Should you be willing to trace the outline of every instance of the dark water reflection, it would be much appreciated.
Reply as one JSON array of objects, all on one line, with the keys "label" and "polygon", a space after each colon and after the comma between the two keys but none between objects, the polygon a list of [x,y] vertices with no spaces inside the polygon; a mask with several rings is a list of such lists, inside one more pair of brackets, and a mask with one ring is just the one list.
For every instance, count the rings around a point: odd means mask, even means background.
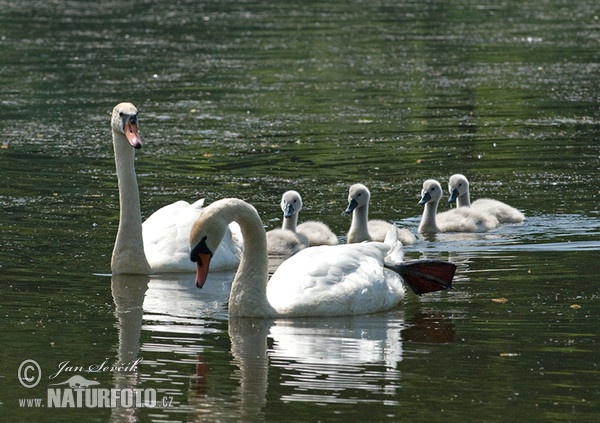
[{"label": "dark water reflection", "polygon": [[[591,1],[476,3],[470,1],[278,3],[214,1],[144,2],[0,2],[0,231],[0,314],[4,322],[0,337],[0,413],[6,421],[281,421],[345,420],[410,421],[596,421],[598,416],[598,253],[600,249],[598,111],[600,84],[598,38],[600,9]],[[364,182],[373,192],[370,216],[396,222],[416,232],[422,209],[416,204],[423,179],[435,177],[443,183],[456,171],[469,176],[473,198],[496,197],[524,211],[525,223],[505,226],[487,234],[441,234],[420,239],[405,250],[409,258],[438,257],[459,265],[454,291],[417,298],[411,294],[399,309],[378,315],[351,318],[260,321],[227,319],[226,302],[232,274],[214,274],[201,292],[187,275],[115,279],[106,275],[118,222],[118,200],[108,121],[111,107],[125,99],[140,108],[140,128],[146,142],[136,161],[144,217],[174,200],[239,196],[256,205],[268,229],[280,225],[279,197],[291,187],[301,191],[305,203],[301,218],[325,220],[342,239],[350,221],[342,216],[350,183]],[[65,359],[83,366],[104,362],[129,362],[142,357],[139,372],[94,374],[101,386],[154,388],[177,407],[152,409],[23,409],[17,399],[46,396],[47,378],[35,389],[23,389],[15,375],[24,358],[38,360],[46,378]]]}]

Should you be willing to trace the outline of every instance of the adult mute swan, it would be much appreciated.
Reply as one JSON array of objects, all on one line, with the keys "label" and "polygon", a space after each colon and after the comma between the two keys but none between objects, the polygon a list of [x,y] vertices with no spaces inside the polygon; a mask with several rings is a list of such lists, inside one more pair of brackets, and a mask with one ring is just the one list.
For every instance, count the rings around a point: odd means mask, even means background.
[{"label": "adult mute swan", "polygon": [[[138,186],[134,167],[135,149],[142,149],[142,140],[138,132],[138,110],[133,104],[124,102],[114,107],[111,120],[114,151],[119,190],[120,216],[119,225],[111,259],[111,269],[113,274],[146,274],[176,272],[195,272],[195,266],[189,262],[189,249],[187,245],[191,226],[201,211],[204,199],[200,199],[191,205],[184,201],[179,201],[161,208],[153,214],[142,224]],[[239,262],[241,243],[239,237],[234,240],[229,232],[223,244],[215,254],[215,270],[231,268],[235,268]],[[240,229],[232,225],[232,230]]]},{"label": "adult mute swan", "polygon": [[310,220],[297,225],[299,213],[303,206],[302,198],[297,191],[291,190],[284,193],[281,200],[281,208],[284,214],[284,219],[282,229],[286,229],[304,235],[308,240],[308,246],[329,245],[335,245],[339,243],[337,237],[326,224],[318,221]]},{"label": "adult mute swan", "polygon": [[465,176],[461,174],[453,174],[449,180],[448,187],[450,194],[449,203],[457,202],[457,207],[470,207],[474,210],[491,214],[497,218],[500,224],[507,223],[519,223],[524,220],[524,216],[522,212],[507,204],[497,200],[484,198],[470,203],[469,182]]},{"label": "adult mute swan", "polygon": [[390,253],[396,253],[402,247],[378,242],[312,247],[301,250],[280,265],[269,280],[266,234],[257,211],[249,204],[239,199],[229,198],[216,201],[207,207],[194,223],[190,234],[191,260],[197,263],[196,285],[201,288],[206,281],[212,255],[220,243],[230,222],[235,221],[240,225],[244,244],[240,263],[230,289],[228,308],[230,317],[325,316],[363,314],[381,311],[394,307],[401,301],[405,292],[400,274],[414,291],[420,293],[446,289],[450,287],[456,268],[454,264],[441,261],[416,261],[412,263],[386,263],[385,257]]},{"label": "adult mute swan", "polygon": [[442,189],[440,184],[436,180],[431,179],[424,181],[421,193],[421,199],[418,204],[424,205],[424,209],[421,221],[418,230],[420,232],[432,233],[441,232],[484,232],[496,228],[499,224],[497,219],[494,216],[476,211],[469,208],[456,208],[437,214],[437,209],[439,202],[442,197]]},{"label": "adult mute swan", "polygon": [[[376,219],[372,220],[368,220],[368,210],[370,199],[370,192],[366,186],[362,184],[354,184],[349,189],[348,201],[349,203],[344,213],[348,214],[352,213],[352,219],[351,226],[347,235],[347,243],[358,243],[366,241],[376,241],[383,242],[390,227],[395,226],[385,221]],[[414,243],[416,238],[409,230],[402,228],[396,228],[397,232],[397,238],[401,241],[403,245],[409,245]]]}]

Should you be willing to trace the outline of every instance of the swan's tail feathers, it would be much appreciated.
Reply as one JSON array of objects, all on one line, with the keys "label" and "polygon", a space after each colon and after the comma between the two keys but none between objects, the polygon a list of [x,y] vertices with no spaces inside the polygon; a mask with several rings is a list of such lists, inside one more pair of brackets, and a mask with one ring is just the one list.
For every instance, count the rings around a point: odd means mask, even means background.
[{"label": "swan's tail feathers", "polygon": [[385,263],[385,267],[398,273],[415,294],[420,295],[426,293],[452,289],[452,282],[456,269],[456,265],[452,263],[440,260],[428,260],[417,260],[407,261],[400,263]]},{"label": "swan's tail feathers", "polygon": [[201,210],[204,204],[205,199],[203,198],[196,201],[190,205],[191,208],[198,211]]}]

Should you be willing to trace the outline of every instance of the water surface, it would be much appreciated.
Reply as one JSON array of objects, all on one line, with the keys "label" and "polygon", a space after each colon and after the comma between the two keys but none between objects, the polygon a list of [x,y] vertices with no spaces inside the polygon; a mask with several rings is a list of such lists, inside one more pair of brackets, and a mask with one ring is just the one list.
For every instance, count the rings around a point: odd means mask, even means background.
[{"label": "water surface", "polygon": [[[0,412],[7,421],[335,421],[359,418],[368,421],[596,421],[600,415],[598,379],[598,252],[600,248],[598,112],[600,9],[591,1],[506,2],[436,1],[411,3],[355,1],[293,4],[286,2],[107,2],[0,2],[0,192],[2,244],[0,251],[0,313],[4,322],[0,340]],[[110,256],[118,223],[118,198],[109,126],[110,111],[119,101],[133,101],[140,110],[140,130],[146,142],[136,161],[144,217],[163,205],[181,199],[240,197],[256,205],[267,228],[280,226],[279,198],[287,188],[301,191],[305,206],[300,219],[323,219],[343,240],[350,218],[342,217],[349,185],[362,181],[372,190],[371,217],[393,221],[416,232],[422,208],[416,204],[423,180],[434,177],[445,185],[451,173],[465,173],[471,181],[472,198],[494,197],[521,209],[527,217],[523,224],[505,226],[487,234],[444,234],[420,238],[405,251],[408,258],[434,257],[456,262],[458,270],[453,291],[418,297],[408,294],[403,305],[386,313],[351,318],[282,320],[228,319],[226,304],[232,273],[213,274],[202,291],[195,289],[191,275],[110,278]],[[175,406],[152,409],[20,409],[18,398],[45,397],[49,379],[32,390],[21,387],[16,372],[24,358],[38,361],[46,377],[67,359],[74,365],[128,362],[143,357],[138,373],[108,372],[92,376],[104,387],[153,388]]]}]

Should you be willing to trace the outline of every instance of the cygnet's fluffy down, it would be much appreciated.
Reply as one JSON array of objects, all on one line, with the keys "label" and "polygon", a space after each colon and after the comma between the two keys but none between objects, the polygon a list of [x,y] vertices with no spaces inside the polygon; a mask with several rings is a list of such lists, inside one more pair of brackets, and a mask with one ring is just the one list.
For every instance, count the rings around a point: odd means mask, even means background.
[{"label": "cygnet's fluffy down", "polygon": [[[352,222],[347,237],[347,243],[358,243],[366,241],[374,241],[383,242],[390,228],[395,225],[382,220],[368,220],[368,210],[370,199],[370,192],[366,186],[362,184],[354,184],[349,188],[348,203],[349,203],[345,213],[348,214],[352,213]],[[409,245],[415,242],[416,238],[410,231],[404,228],[396,228],[398,240],[404,245]]]},{"label": "cygnet's fluffy down", "polygon": [[326,224],[318,221],[310,220],[302,223],[297,226],[297,233],[301,234],[307,237],[308,239],[309,246],[332,245],[337,245],[338,241],[337,237]]},{"label": "cygnet's fluffy down", "polygon": [[269,255],[290,256],[295,254],[308,246],[308,239],[303,235],[284,229],[274,229],[266,232],[267,246],[267,252]]},{"label": "cygnet's fluffy down", "polygon": [[498,200],[483,198],[470,203],[469,182],[465,176],[461,174],[453,174],[449,180],[448,187],[450,194],[449,203],[457,202],[457,207],[469,207],[474,210],[484,213],[490,214],[496,217],[500,224],[511,223],[519,223],[524,220],[524,216],[522,212],[511,206]]},{"label": "cygnet's fluffy down", "polygon": [[485,232],[496,228],[499,224],[498,219],[494,216],[490,214],[481,212],[465,207],[452,209],[441,213],[437,213],[437,208],[443,193],[441,186],[436,180],[430,179],[424,182],[421,194],[421,199],[418,204],[424,205],[424,209],[421,221],[418,230],[423,233],[452,232]]},{"label": "cygnet's fluffy down", "polygon": [[300,194],[297,191],[291,190],[283,194],[281,202],[281,208],[284,214],[284,222],[282,228],[291,230],[305,236],[308,240],[308,246],[331,245],[337,245],[338,241],[337,237],[325,223],[313,220],[306,221],[297,225],[300,210],[302,210],[303,204]]},{"label": "cygnet's fluffy down", "polygon": [[338,244],[336,235],[324,223],[316,221],[307,221],[299,225],[297,224],[300,210],[303,206],[302,198],[297,191],[291,190],[286,192],[282,195],[280,206],[283,213],[283,220],[282,229],[271,231],[267,234],[268,248],[269,254],[291,255],[303,248],[310,246],[327,245],[334,245]]}]

